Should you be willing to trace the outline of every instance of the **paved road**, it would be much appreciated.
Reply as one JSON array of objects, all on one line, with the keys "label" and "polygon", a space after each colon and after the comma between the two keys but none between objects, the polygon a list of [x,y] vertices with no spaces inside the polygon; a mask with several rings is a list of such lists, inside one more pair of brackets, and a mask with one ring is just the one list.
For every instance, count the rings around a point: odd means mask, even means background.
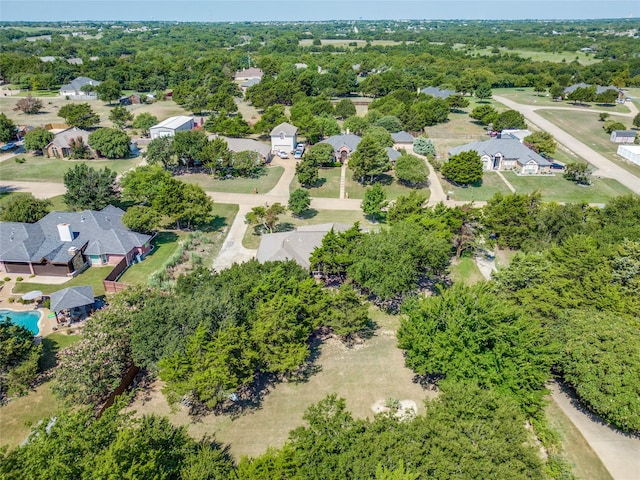
[{"label": "paved road", "polygon": [[540,109],[551,109],[554,107],[543,107],[532,105],[524,105],[500,96],[493,96],[495,100],[510,108],[518,111],[524,115],[526,119],[537,126],[542,130],[552,133],[555,139],[577,155],[581,157],[596,167],[598,175],[614,179],[624,185],[635,193],[640,193],[640,178],[632,174],[623,168],[617,165],[578,140],[569,133],[561,129],[556,125],[540,116],[535,110]]},{"label": "paved road", "polygon": [[590,446],[598,456],[605,467],[615,480],[638,480],[640,476],[640,438],[623,434],[605,424],[595,415],[585,413],[571,396],[558,384],[554,382],[549,387],[552,393],[552,398],[577,428]]}]

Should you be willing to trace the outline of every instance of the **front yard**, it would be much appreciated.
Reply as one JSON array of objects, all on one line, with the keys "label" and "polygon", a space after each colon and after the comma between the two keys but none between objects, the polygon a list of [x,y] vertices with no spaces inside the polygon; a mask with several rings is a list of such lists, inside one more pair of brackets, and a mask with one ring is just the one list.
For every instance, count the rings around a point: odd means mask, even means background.
[{"label": "front yard", "polygon": [[284,172],[284,168],[280,166],[270,166],[263,168],[258,176],[249,178],[241,177],[225,178],[221,179],[204,173],[180,175],[182,176],[175,177],[187,183],[194,183],[199,185],[206,191],[232,193],[254,193],[255,188],[259,194],[266,193],[273,189]]}]

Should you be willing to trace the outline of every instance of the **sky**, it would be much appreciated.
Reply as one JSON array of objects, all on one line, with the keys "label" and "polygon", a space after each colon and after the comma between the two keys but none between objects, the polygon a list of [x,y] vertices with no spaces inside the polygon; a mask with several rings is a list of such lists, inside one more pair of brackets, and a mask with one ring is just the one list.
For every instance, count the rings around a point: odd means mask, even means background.
[{"label": "sky", "polygon": [[133,21],[140,20],[192,22],[269,21],[283,21],[417,19],[437,20],[442,19],[496,20],[547,19],[559,19],[640,18],[640,0],[561,0],[557,1],[519,0],[381,0],[377,1],[359,0],[284,0],[280,1],[268,0],[235,1],[219,0],[0,0],[0,21],[80,21],[84,20],[105,21]]}]

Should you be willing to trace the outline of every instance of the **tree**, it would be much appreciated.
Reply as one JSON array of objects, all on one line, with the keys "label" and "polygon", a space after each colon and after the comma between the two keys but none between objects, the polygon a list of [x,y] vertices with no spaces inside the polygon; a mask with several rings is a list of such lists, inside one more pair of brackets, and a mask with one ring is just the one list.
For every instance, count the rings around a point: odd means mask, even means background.
[{"label": "tree", "polygon": [[153,115],[149,113],[145,112],[135,116],[132,126],[134,128],[142,130],[142,134],[146,137],[148,137],[150,128],[158,123],[158,119]]},{"label": "tree", "polygon": [[295,216],[299,217],[309,209],[311,200],[309,191],[305,189],[295,189],[290,195],[288,203],[288,208],[293,214]]},{"label": "tree", "polygon": [[64,119],[66,124],[84,129],[93,127],[99,123],[100,119],[93,111],[88,103],[72,103],[62,106],[58,112],[58,116]]},{"label": "tree", "polygon": [[27,132],[24,138],[23,145],[27,151],[40,151],[41,154],[44,155],[44,150],[47,145],[54,139],[54,134],[46,129],[38,127]]},{"label": "tree", "polygon": [[549,89],[549,93],[551,97],[555,100],[562,99],[564,96],[564,87],[561,87],[563,86],[557,84],[553,84]]},{"label": "tree", "polygon": [[164,170],[168,170],[171,167],[177,164],[177,161],[172,147],[173,137],[169,136],[160,136],[150,141],[144,154],[147,161],[150,165],[160,164]]},{"label": "tree", "polygon": [[268,134],[278,125],[289,120],[288,119],[285,113],[285,105],[275,104],[265,109],[259,121],[254,126],[254,131],[258,133]]},{"label": "tree", "polygon": [[[315,161],[315,157],[307,155],[305,155],[302,160],[296,166],[296,173],[298,181],[303,187],[310,188],[315,187],[319,179],[319,168]],[[333,149],[330,145],[333,154]]]},{"label": "tree", "polygon": [[635,115],[633,119],[633,123],[632,123],[636,128],[640,128],[640,113],[639,113]]},{"label": "tree", "polygon": [[356,109],[353,101],[347,98],[343,98],[336,104],[335,109],[335,116],[343,120],[349,117],[356,115]]},{"label": "tree", "polygon": [[483,174],[483,164],[479,155],[476,151],[471,150],[466,152],[462,152],[456,155],[451,156],[447,162],[443,165],[441,170],[444,177],[458,184],[466,185],[481,182]]},{"label": "tree", "polygon": [[526,129],[526,123],[523,115],[515,110],[507,110],[497,115],[497,116],[494,122],[494,130],[501,131],[507,129]]},{"label": "tree", "polygon": [[249,150],[232,153],[231,159],[232,157],[231,163],[234,171],[238,173],[241,176],[249,176],[253,175],[262,163],[262,158],[258,152]]},{"label": "tree", "polygon": [[123,106],[117,105],[111,110],[109,114],[109,118],[117,128],[123,129],[127,122],[131,122],[133,119],[133,114]]},{"label": "tree", "polygon": [[169,178],[161,184],[155,196],[152,201],[152,207],[160,213],[169,217],[171,222],[175,223],[178,230],[184,227],[190,228],[194,225],[200,225],[208,223],[212,220],[211,212],[213,207],[213,202],[199,185],[186,183],[173,178]]},{"label": "tree", "polygon": [[499,193],[490,198],[483,210],[485,226],[497,236],[497,244],[501,247],[507,247],[513,249],[519,249],[532,232],[536,216],[540,206],[540,193],[534,193],[529,195],[523,194],[513,194],[503,195]]},{"label": "tree", "polygon": [[523,139],[523,143],[530,148],[538,153],[545,155],[553,155],[557,149],[557,144],[552,135],[547,132],[537,131],[528,136]]},{"label": "tree", "polygon": [[396,160],[395,169],[396,177],[402,182],[412,185],[424,184],[428,179],[429,173],[429,169],[424,160],[414,155],[407,154],[403,154]]},{"label": "tree", "polygon": [[600,113],[599,114],[599,121],[605,122],[610,116],[610,114],[606,112],[602,112]]},{"label": "tree", "polygon": [[186,131],[178,131],[173,138],[171,146],[173,152],[182,163],[187,166],[192,166],[196,160],[200,160],[201,153],[208,141],[206,133],[201,130],[190,130]]},{"label": "tree", "polygon": [[388,171],[391,167],[388,155],[384,147],[380,145],[374,136],[364,136],[356,150],[351,156],[349,160],[349,166],[353,172],[354,179],[356,179],[361,183],[365,182],[365,177],[369,176],[372,184],[376,175],[380,175]]},{"label": "tree", "polygon": [[50,210],[51,201],[47,199],[40,200],[35,198],[31,193],[21,194],[12,195],[4,204],[0,209],[0,220],[7,222],[12,222],[35,223],[48,214]]},{"label": "tree", "polygon": [[145,234],[150,234],[158,228],[161,219],[159,213],[154,209],[148,206],[134,205],[127,210],[122,217],[122,222],[128,229]]},{"label": "tree", "polygon": [[428,137],[424,136],[420,136],[415,138],[413,144],[413,148],[414,152],[421,155],[430,156],[435,156],[436,151],[432,141]]},{"label": "tree", "polygon": [[386,115],[388,116],[383,116],[375,121],[373,125],[377,127],[381,127],[388,131],[388,132],[393,133],[399,132],[402,128],[402,123],[398,117],[391,115]]},{"label": "tree", "polygon": [[373,220],[379,220],[383,215],[383,209],[387,206],[386,195],[380,184],[376,184],[365,190],[364,198],[361,204],[361,207],[366,216]]},{"label": "tree", "polygon": [[96,170],[88,166],[84,163],[81,163],[68,170],[64,175],[64,183],[67,190],[63,198],[67,205],[77,210],[89,209],[94,210],[100,210],[118,200],[118,194],[115,186],[116,172],[105,167],[101,170]]},{"label": "tree", "polygon": [[84,142],[83,138],[79,135],[78,137],[69,139],[69,143],[70,151],[69,158],[74,159],[84,159],[91,158],[91,152],[88,146]]},{"label": "tree", "polygon": [[116,100],[120,98],[122,94],[122,89],[120,83],[114,80],[105,80],[98,85],[95,90],[96,90],[99,99],[104,101],[107,103],[111,103]]},{"label": "tree", "polygon": [[380,146],[385,147],[391,147],[395,144],[392,137],[388,130],[381,126],[371,125],[365,130],[364,135],[375,139]]},{"label": "tree", "polygon": [[491,85],[487,83],[485,83],[478,85],[478,86],[475,90],[475,96],[482,101],[488,99],[492,97],[492,94]]},{"label": "tree", "polygon": [[18,100],[13,110],[16,111],[21,111],[26,114],[38,114],[44,107],[44,106],[41,100],[33,97],[30,93],[27,96]]},{"label": "tree", "polygon": [[397,199],[389,209],[387,213],[387,222],[392,225],[408,218],[421,215],[424,211],[427,198],[423,193],[420,193],[416,190],[411,190],[408,196],[400,196]]},{"label": "tree", "polygon": [[591,177],[593,172],[591,167],[586,163],[572,162],[567,164],[564,172],[563,177],[568,180],[573,181],[580,185],[591,185]]},{"label": "tree", "polygon": [[330,144],[324,143],[318,143],[308,148],[305,153],[302,162],[306,161],[316,166],[323,166],[321,167],[333,166],[335,160],[336,162],[334,149]]},{"label": "tree", "polygon": [[325,313],[326,317],[322,322],[332,329],[333,333],[341,338],[348,343],[352,343],[357,334],[369,330],[370,322],[368,308],[351,284],[344,283],[336,293],[331,295],[328,302],[328,308]]},{"label": "tree", "polygon": [[286,210],[284,206],[277,202],[270,206],[264,207],[260,206],[254,207],[246,215],[246,220],[249,225],[260,225],[264,232],[273,233],[275,226],[279,219],[279,215],[283,214]]},{"label": "tree", "polygon": [[5,395],[24,395],[29,389],[38,372],[38,364],[42,349],[41,345],[36,345],[33,340],[33,333],[26,328],[11,322],[10,317],[0,320],[0,399],[4,399]]},{"label": "tree", "polygon": [[151,164],[138,167],[123,174],[120,183],[122,190],[123,197],[138,203],[145,204],[150,204],[155,199],[162,184],[172,179],[171,174],[163,169],[158,165]]},{"label": "tree", "polygon": [[354,115],[349,117],[344,120],[343,124],[343,128],[346,132],[357,135],[362,135],[364,131],[369,126],[369,122],[365,119]]},{"label": "tree", "polygon": [[229,151],[227,142],[223,138],[217,137],[209,140],[202,150],[200,156],[203,166],[210,169],[211,174],[213,174],[219,169],[226,169],[231,166],[233,154]]},{"label": "tree", "polygon": [[596,91],[596,85],[591,86],[583,87],[577,87],[571,92],[567,95],[567,99],[572,101],[575,103],[586,103],[595,101]]},{"label": "tree", "polygon": [[112,159],[119,158],[125,158],[129,156],[130,152],[130,145],[131,141],[128,135],[124,132],[118,129],[110,128],[101,128],[89,134],[88,139],[89,145],[101,156]]},{"label": "tree", "polygon": [[594,101],[606,104],[614,104],[618,97],[618,89],[608,89],[596,95]]},{"label": "tree", "polygon": [[478,120],[482,125],[487,125],[492,124],[496,121],[498,114],[496,109],[491,105],[479,105],[473,109],[469,116],[474,119]]},{"label": "tree", "polygon": [[607,120],[603,126],[603,128],[607,134],[611,134],[614,130],[625,130],[626,128],[624,124],[618,121],[612,120]]},{"label": "tree", "polygon": [[446,100],[452,112],[458,112],[465,108],[469,107],[469,101],[461,95],[457,94],[455,95],[450,95]]},{"label": "tree", "polygon": [[0,113],[0,141],[5,142],[9,142],[17,139],[17,128],[14,122],[7,117],[5,113]]},{"label": "tree", "polygon": [[398,332],[398,346],[406,352],[406,365],[420,375],[442,376],[449,380],[478,384],[486,389],[490,387],[513,396],[527,413],[532,414],[540,411],[543,405],[544,385],[550,373],[551,357],[539,322],[525,315],[517,308],[492,293],[486,285],[467,287],[462,284],[455,284],[452,288],[442,291],[441,295],[418,301],[409,308]]}]

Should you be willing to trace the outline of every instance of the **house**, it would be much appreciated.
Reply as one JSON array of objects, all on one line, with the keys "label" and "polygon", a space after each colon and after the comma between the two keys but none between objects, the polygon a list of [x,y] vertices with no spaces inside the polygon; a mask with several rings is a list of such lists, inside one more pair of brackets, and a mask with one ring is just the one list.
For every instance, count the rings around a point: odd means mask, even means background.
[{"label": "house", "polygon": [[636,164],[636,165],[640,165],[640,145],[620,145],[617,150],[617,154],[626,159]]},{"label": "house", "polygon": [[528,130],[524,129],[505,129],[500,132],[501,138],[512,138],[516,139],[522,143],[525,138],[532,134],[532,132]]},{"label": "house", "polygon": [[241,83],[240,87],[242,92],[245,93],[248,88],[257,84],[260,83],[261,79],[259,78],[252,78],[248,80],[242,83]]},{"label": "house", "polygon": [[414,141],[414,137],[408,133],[404,131],[399,131],[401,132],[391,133],[391,136],[394,142],[394,144],[399,145],[408,145],[408,144],[412,145]]},{"label": "house", "polygon": [[194,119],[190,116],[176,116],[168,118],[156,125],[150,128],[150,137],[152,140],[163,136],[175,136],[176,131],[188,131],[194,128]]},{"label": "house", "polygon": [[615,130],[611,132],[610,141],[616,143],[624,143],[633,144],[635,140],[636,134],[635,130]]},{"label": "house", "polygon": [[480,155],[483,165],[483,170],[496,170],[500,171],[509,170],[513,170],[521,174],[535,174],[550,173],[551,162],[513,138],[499,138],[495,137],[488,140],[475,142],[453,148],[449,150],[449,155],[456,155],[462,152],[474,150]]},{"label": "house", "polygon": [[321,246],[323,237],[332,229],[336,232],[343,232],[351,228],[349,225],[334,223],[326,223],[328,224],[302,226],[293,231],[275,233],[262,235],[260,244],[257,251],[256,258],[259,262],[293,260],[301,266],[308,269],[310,266],[310,257],[316,247]]},{"label": "house", "polygon": [[452,90],[445,89],[441,89],[436,87],[427,87],[417,91],[421,93],[428,95],[438,98],[445,99],[451,96],[456,94],[456,92]]},{"label": "house", "polygon": [[270,132],[272,151],[278,151],[282,150],[289,152],[295,149],[297,144],[297,127],[286,122],[283,122],[272,129],[271,134]]},{"label": "house", "polygon": [[[330,137],[318,143],[325,143],[331,145],[334,149],[334,154],[336,161],[343,163],[346,161],[357,148],[361,140],[361,137],[357,135],[347,133]],[[401,156],[401,153],[390,147],[385,147],[391,162],[395,165],[395,160]]]},{"label": "house", "polygon": [[55,134],[53,140],[43,149],[47,152],[47,156],[51,158],[65,158],[71,156],[71,141],[79,138],[91,151],[91,156],[95,156],[93,151],[88,146],[88,142],[89,132],[76,127],[72,127]]},{"label": "house", "polygon": [[[596,85],[596,90],[595,94],[598,95],[608,90],[613,90],[617,91],[620,99],[622,92],[618,87],[612,85],[608,86],[604,86]],[[565,96],[568,95],[574,91],[579,88],[585,88],[593,86],[582,82],[577,84],[572,85],[564,89]]]},{"label": "house", "polygon": [[253,78],[261,79],[264,74],[262,70],[258,68],[251,68],[247,69],[243,69],[242,71],[237,71],[234,75],[233,79],[236,81],[244,82],[249,80]]},{"label": "house", "polygon": [[86,99],[96,99],[97,95],[95,91],[93,92],[86,92],[82,91],[82,87],[89,85],[96,87],[102,83],[87,77],[78,77],[67,84],[62,86],[60,90],[60,95],[67,96],[71,98]]},{"label": "house", "polygon": [[217,137],[221,138],[226,141],[229,151],[236,153],[246,151],[250,151],[257,152],[260,156],[263,162],[268,163],[272,160],[272,151],[268,145],[264,143],[252,139],[244,138],[235,138],[219,136],[214,134],[210,134],[207,139],[211,140]]},{"label": "house", "polygon": [[98,265],[116,265],[124,259],[129,264],[144,257],[151,249],[151,236],[137,233],[127,229],[122,222],[123,210],[112,206],[108,206],[100,211],[87,210],[80,212],[52,212],[34,224],[15,222],[0,222],[0,271],[8,273],[18,273],[30,275],[72,276],[81,271],[87,266]]},{"label": "house", "polygon": [[347,133],[348,134],[335,135],[323,140],[318,143],[324,143],[329,144],[333,147],[336,160],[344,163],[348,158],[357,148],[362,138],[356,135]]}]

